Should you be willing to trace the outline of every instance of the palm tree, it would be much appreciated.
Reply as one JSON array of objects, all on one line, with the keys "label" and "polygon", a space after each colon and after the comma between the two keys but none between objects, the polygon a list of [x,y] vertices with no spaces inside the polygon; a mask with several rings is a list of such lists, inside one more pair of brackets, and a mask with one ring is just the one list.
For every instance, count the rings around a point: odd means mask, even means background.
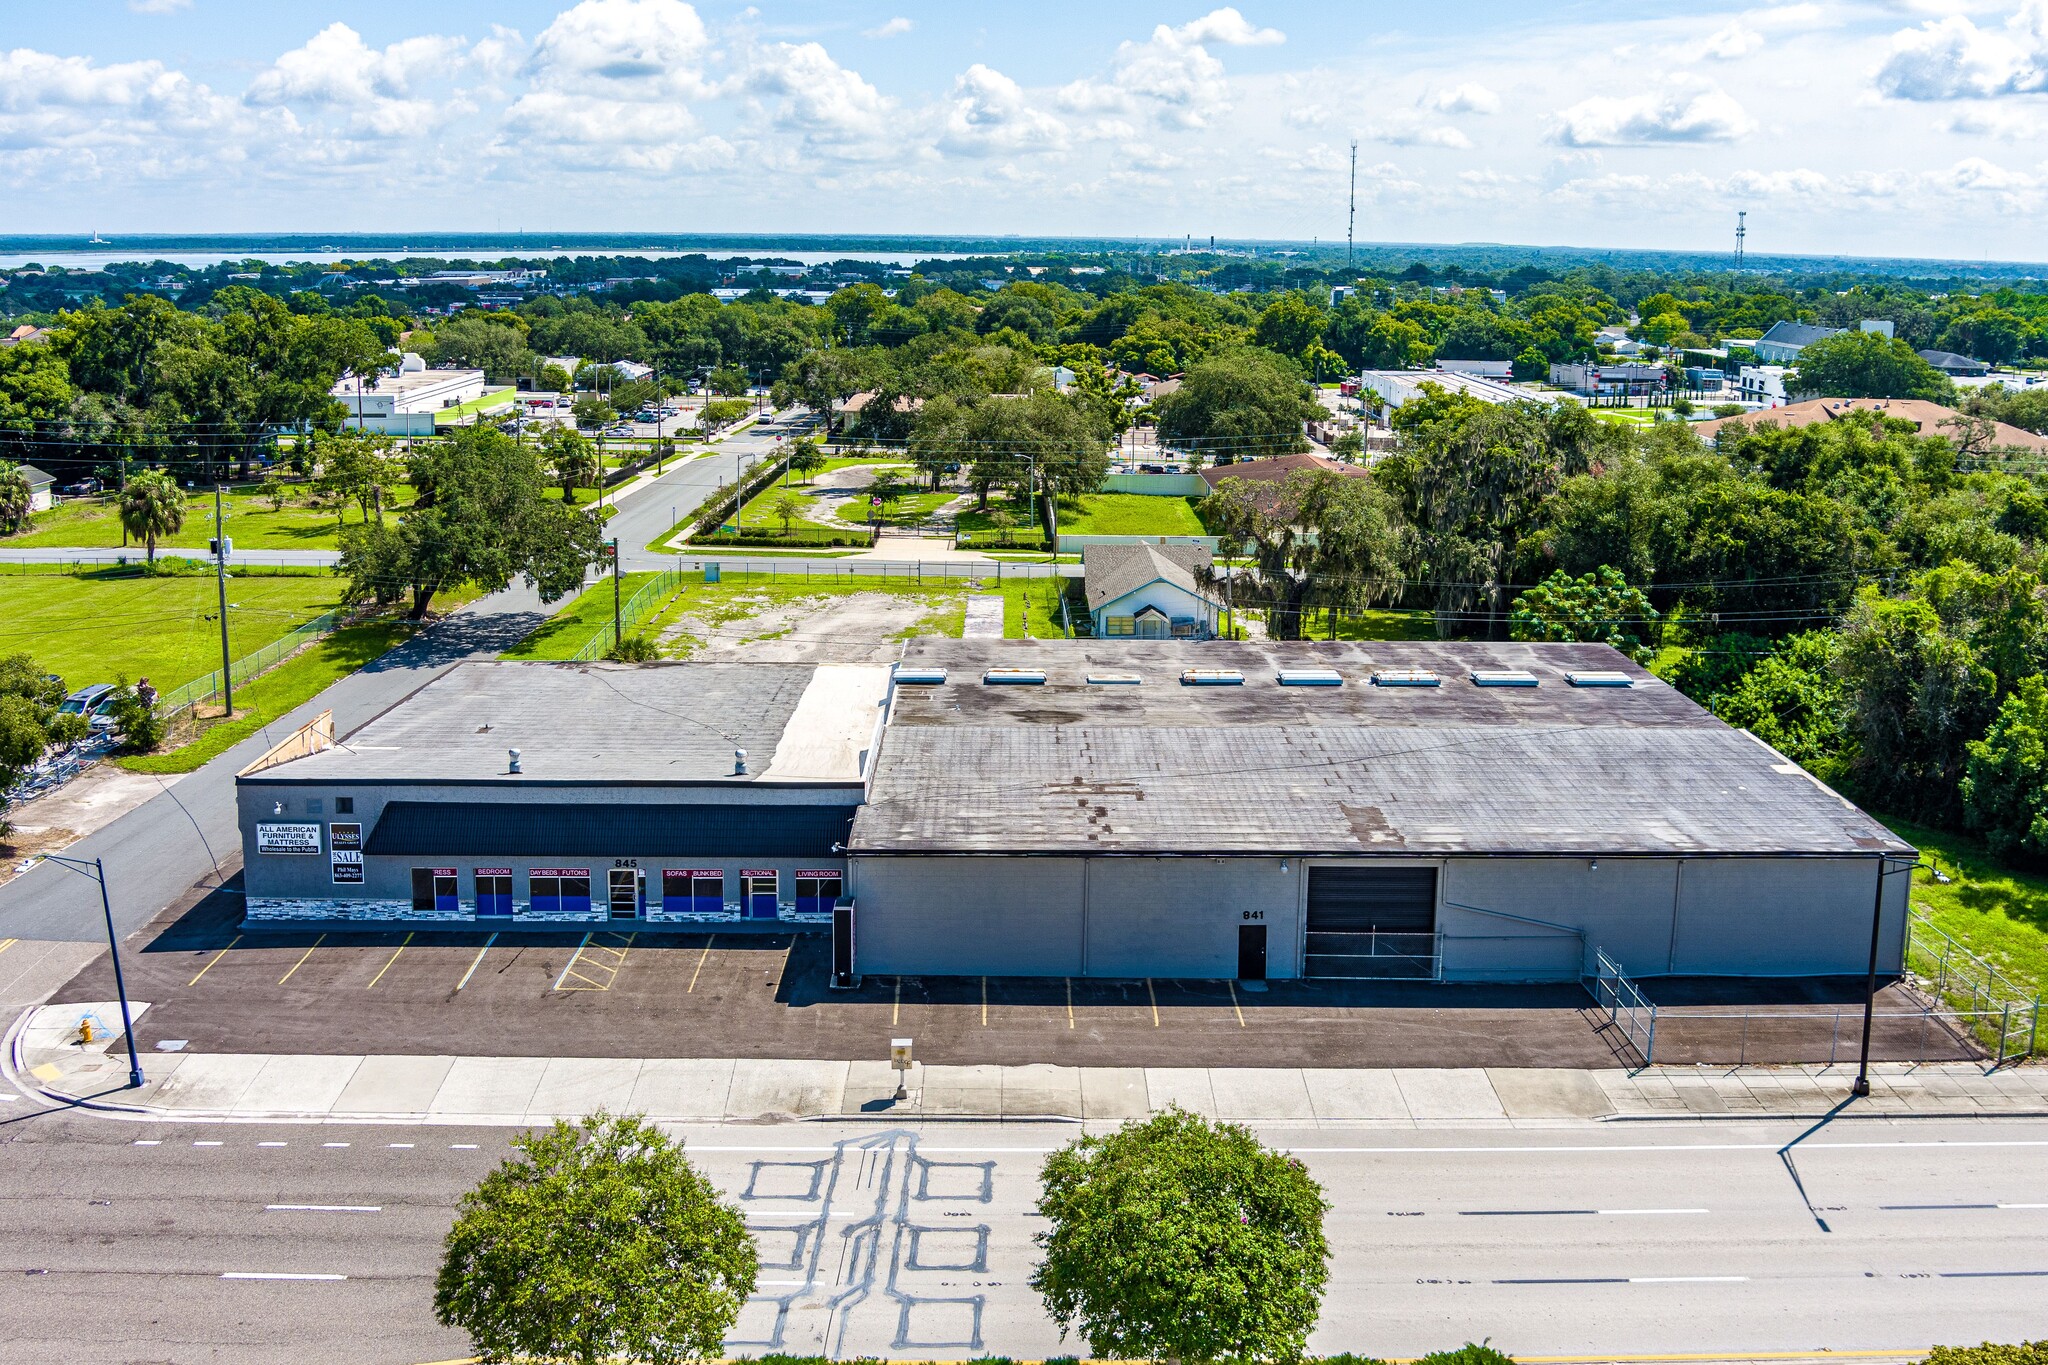
[{"label": "palm tree", "polygon": [[185,514],[185,499],[173,480],[164,472],[151,470],[132,477],[120,494],[119,511],[121,521],[126,533],[145,542],[148,562],[153,565],[158,538],[176,534],[182,527]]},{"label": "palm tree", "polygon": [[27,476],[18,466],[0,460],[0,534],[11,534],[25,526],[29,519],[32,502],[32,495]]}]

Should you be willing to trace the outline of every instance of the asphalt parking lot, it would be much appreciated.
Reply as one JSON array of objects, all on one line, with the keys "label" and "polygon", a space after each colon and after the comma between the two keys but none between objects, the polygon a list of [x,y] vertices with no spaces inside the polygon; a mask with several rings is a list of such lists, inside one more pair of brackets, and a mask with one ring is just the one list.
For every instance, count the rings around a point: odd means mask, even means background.
[{"label": "asphalt parking lot", "polygon": [[[1630,1063],[1626,1042],[1576,986],[1486,986],[1383,982],[1271,981],[1263,991],[1230,981],[869,977],[857,991],[829,991],[827,939],[787,933],[563,932],[240,930],[236,898],[219,893],[180,913],[174,909],[129,942],[123,957],[130,997],[151,1004],[136,1031],[144,1049],[172,1039],[204,1052],[547,1056],[868,1059],[886,1055],[890,1037],[915,1037],[920,1057],[933,1063],[1128,1066],[1368,1067],[1611,1067]],[[1789,1016],[1739,1029],[1747,1061],[1825,1060],[1846,1000],[1809,988],[1768,1008]],[[1881,1024],[1875,1056],[1903,1058],[1966,1054],[1930,1046],[1925,1026]],[[1659,1046],[1659,1061],[1721,1061],[1737,1035],[1734,1020],[1712,1028],[1695,1024],[1693,1055]],[[102,956],[57,993],[56,1002],[112,999],[112,971]]]}]

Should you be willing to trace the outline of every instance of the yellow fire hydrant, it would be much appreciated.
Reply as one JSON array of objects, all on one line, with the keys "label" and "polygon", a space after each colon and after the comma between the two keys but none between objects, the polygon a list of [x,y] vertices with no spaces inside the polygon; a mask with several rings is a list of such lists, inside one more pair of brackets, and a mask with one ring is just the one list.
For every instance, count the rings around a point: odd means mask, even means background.
[{"label": "yellow fire hydrant", "polygon": [[87,1017],[80,1019],[78,1029],[78,1041],[80,1045],[89,1045],[95,1041],[95,1035],[91,1018]]}]

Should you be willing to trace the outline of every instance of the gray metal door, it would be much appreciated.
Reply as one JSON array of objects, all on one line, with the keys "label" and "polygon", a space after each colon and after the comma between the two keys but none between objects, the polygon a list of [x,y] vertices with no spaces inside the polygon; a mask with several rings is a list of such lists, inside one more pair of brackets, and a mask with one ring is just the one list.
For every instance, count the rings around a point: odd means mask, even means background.
[{"label": "gray metal door", "polygon": [[1435,951],[1437,871],[1436,867],[1310,866],[1308,878],[1304,975],[1314,977],[1432,979],[1436,974]]}]

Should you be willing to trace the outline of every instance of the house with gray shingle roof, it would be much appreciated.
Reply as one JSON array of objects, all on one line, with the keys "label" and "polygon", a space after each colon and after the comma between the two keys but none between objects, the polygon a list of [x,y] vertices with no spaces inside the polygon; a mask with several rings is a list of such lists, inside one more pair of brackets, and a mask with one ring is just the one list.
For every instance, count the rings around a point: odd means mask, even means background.
[{"label": "house with gray shingle roof", "polygon": [[1088,544],[1083,553],[1085,591],[1094,634],[1097,638],[1208,639],[1215,635],[1222,604],[1203,590],[1196,575],[1212,566],[1212,552],[1198,544]]}]

